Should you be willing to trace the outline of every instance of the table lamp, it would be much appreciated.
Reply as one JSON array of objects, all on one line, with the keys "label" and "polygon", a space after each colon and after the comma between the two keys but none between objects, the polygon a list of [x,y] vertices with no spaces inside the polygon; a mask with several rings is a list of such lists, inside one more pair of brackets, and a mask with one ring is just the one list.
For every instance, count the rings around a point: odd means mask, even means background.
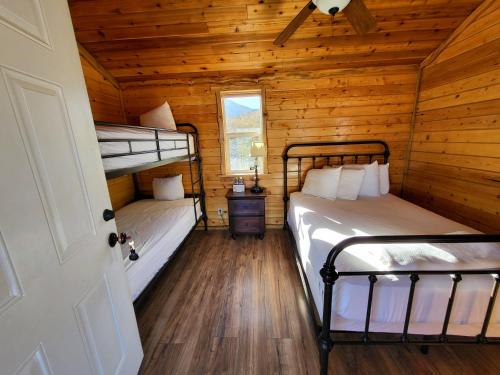
[{"label": "table lamp", "polygon": [[264,143],[259,141],[254,141],[252,143],[250,156],[255,158],[255,165],[249,169],[255,169],[255,185],[250,189],[252,193],[260,193],[264,190],[259,186],[258,185],[258,158],[266,156],[266,148]]}]

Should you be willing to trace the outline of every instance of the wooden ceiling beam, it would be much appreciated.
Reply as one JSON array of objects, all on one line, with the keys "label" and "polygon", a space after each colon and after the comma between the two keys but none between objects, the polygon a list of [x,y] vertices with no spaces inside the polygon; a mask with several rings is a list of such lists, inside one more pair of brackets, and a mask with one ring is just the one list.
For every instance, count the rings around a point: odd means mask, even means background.
[{"label": "wooden ceiling beam", "polygon": [[77,42],[79,53],[82,57],[86,59],[99,73],[115,87],[120,90],[120,86],[118,82],[112,74],[100,64],[94,56],[81,44]]}]

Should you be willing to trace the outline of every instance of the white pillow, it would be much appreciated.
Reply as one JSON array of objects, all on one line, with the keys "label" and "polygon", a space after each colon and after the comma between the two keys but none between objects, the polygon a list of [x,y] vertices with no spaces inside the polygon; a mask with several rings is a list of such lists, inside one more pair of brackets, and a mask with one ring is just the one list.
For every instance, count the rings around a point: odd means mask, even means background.
[{"label": "white pillow", "polygon": [[162,105],[147,112],[141,115],[140,116],[140,123],[142,126],[164,128],[172,130],[177,130],[174,118],[169,105],[166,100]]},{"label": "white pillow", "polygon": [[360,192],[361,187],[364,179],[365,173],[365,169],[342,169],[340,177],[339,185],[336,196],[340,199],[351,200],[356,200]]},{"label": "white pillow", "polygon": [[342,167],[337,168],[319,169],[312,169],[308,171],[302,190],[302,193],[329,199],[335,199],[337,193]]},{"label": "white pillow", "polygon": [[153,193],[154,199],[159,200],[176,200],[184,198],[184,190],[182,180],[182,174],[173,177],[159,178],[153,178]]},{"label": "white pillow", "polygon": [[378,161],[374,161],[373,163],[369,164],[360,164],[344,165],[343,168],[346,169],[364,169],[365,173],[359,194],[359,196],[376,197],[380,197],[380,189],[379,170]]},{"label": "white pillow", "polygon": [[380,193],[381,195],[385,195],[385,194],[389,193],[390,188],[389,171],[389,163],[385,164],[379,165],[379,173]]}]

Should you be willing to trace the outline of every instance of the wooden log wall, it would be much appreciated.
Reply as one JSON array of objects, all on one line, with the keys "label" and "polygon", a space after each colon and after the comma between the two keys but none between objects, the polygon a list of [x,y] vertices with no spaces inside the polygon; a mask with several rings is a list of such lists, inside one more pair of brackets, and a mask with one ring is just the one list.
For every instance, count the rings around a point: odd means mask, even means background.
[{"label": "wooden log wall", "polygon": [[115,211],[125,206],[135,200],[135,189],[133,179],[131,175],[127,175],[112,179],[107,181],[109,194],[110,196],[112,206]]},{"label": "wooden log wall", "polygon": [[94,120],[99,121],[117,122],[118,123],[125,121],[123,105],[121,99],[121,92],[119,88],[115,86],[108,80],[85,58],[81,56],[81,62],[89,98],[92,112]]},{"label": "wooden log wall", "polygon": [[423,68],[409,168],[404,187],[404,197],[442,215],[487,232],[500,232],[500,1],[485,1],[446,46],[428,60]]},{"label": "wooden log wall", "polygon": [[[95,67],[95,61],[90,61],[89,58],[81,53],[81,62],[93,116],[94,120],[122,123],[126,120],[121,95],[121,90],[101,74]],[[134,191],[134,184],[131,176],[125,176],[108,181],[108,188],[113,209],[117,210],[134,200],[135,196]]]},{"label": "wooden log wall", "polygon": [[[232,183],[232,178],[222,175],[216,96],[217,90],[225,89],[261,87],[265,91],[266,105],[266,121],[268,148],[268,172],[262,178],[262,185],[268,188],[269,196],[267,200],[267,225],[282,225],[282,195],[283,183],[281,155],[286,145],[294,142],[375,138],[387,141],[391,148],[391,192],[400,193],[411,119],[415,101],[417,66],[392,66],[388,67],[324,70],[295,73],[279,73],[262,76],[258,79],[240,78],[225,80],[214,78],[184,78],[123,84],[123,98],[129,123],[137,123],[140,114],[168,100],[177,122],[191,122],[199,128],[204,167],[203,171],[207,195],[207,207],[211,227],[224,224],[215,212],[218,207],[226,208],[225,193]],[[178,165],[154,169],[140,174],[141,190],[149,190],[152,177],[182,172],[186,176],[186,165]],[[247,184],[251,184],[250,178],[246,178]]]}]

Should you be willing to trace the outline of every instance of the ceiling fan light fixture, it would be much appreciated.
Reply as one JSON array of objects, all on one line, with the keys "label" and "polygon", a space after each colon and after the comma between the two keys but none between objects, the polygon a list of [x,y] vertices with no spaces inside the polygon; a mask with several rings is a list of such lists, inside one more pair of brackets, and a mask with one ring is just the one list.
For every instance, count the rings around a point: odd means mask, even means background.
[{"label": "ceiling fan light fixture", "polygon": [[328,15],[335,16],[338,12],[342,12],[359,36],[376,30],[377,21],[372,15],[362,0],[310,0],[276,38],[272,43],[279,46],[284,44],[315,10],[317,8],[323,13]]},{"label": "ceiling fan light fixture", "polygon": [[350,2],[350,0],[311,0],[322,13],[330,15],[334,15],[337,13],[342,11]]}]

